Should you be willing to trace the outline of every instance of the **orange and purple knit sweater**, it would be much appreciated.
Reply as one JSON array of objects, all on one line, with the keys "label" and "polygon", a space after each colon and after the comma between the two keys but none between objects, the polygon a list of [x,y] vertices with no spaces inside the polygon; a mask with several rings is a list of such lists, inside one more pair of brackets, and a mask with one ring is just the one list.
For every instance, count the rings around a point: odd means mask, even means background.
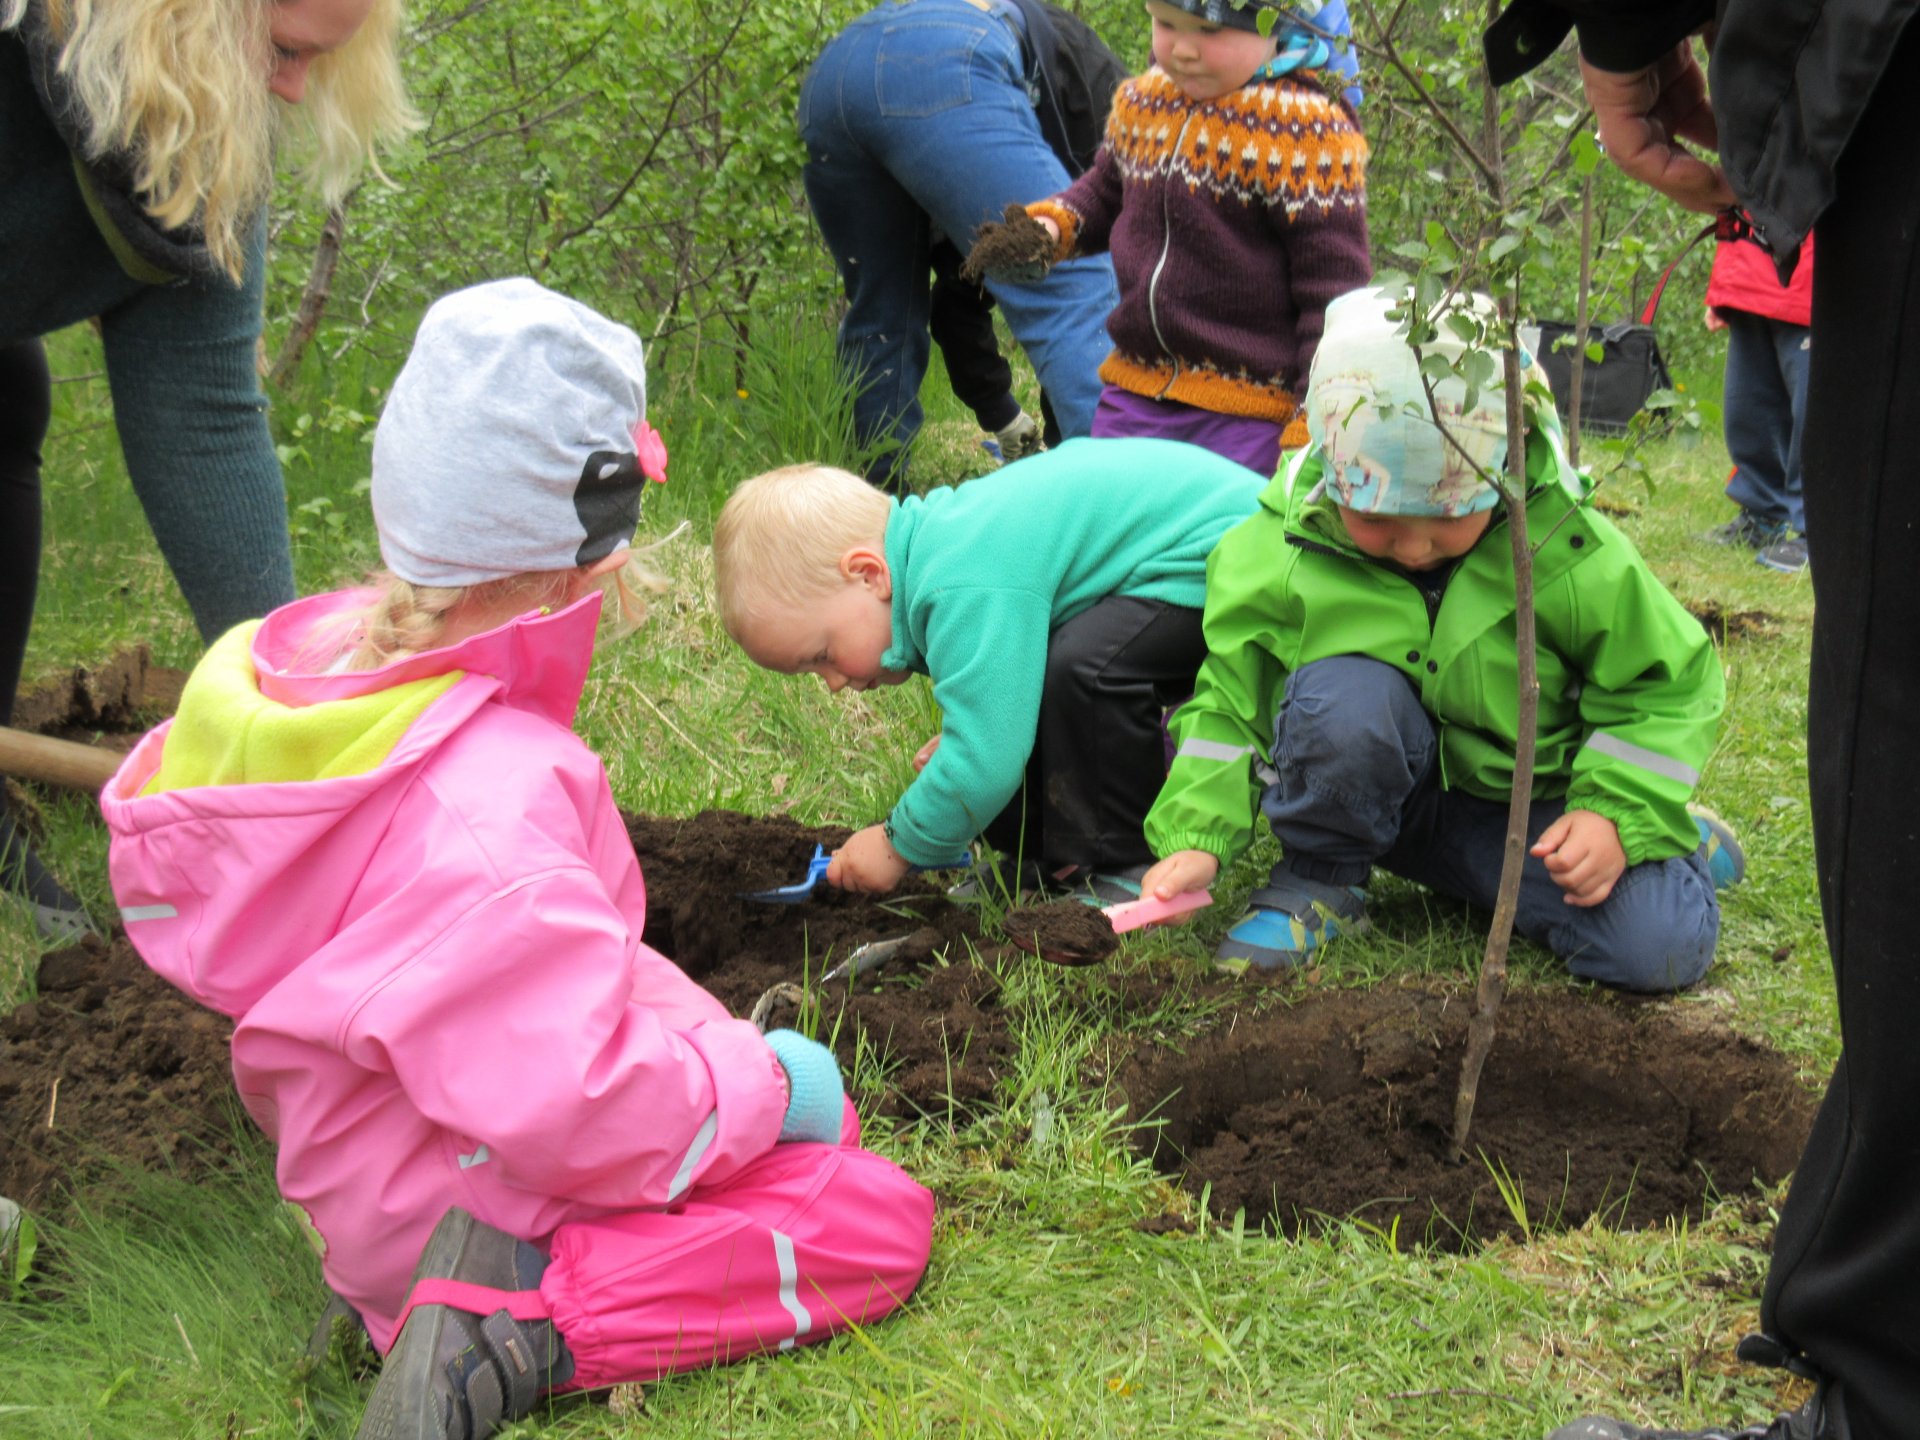
[{"label": "orange and purple knit sweater", "polygon": [[1329,301],[1371,279],[1363,181],[1368,146],[1351,111],[1309,79],[1258,80],[1210,102],[1192,103],[1157,66],[1119,88],[1095,165],[1064,192],[1026,207],[1059,225],[1059,258],[1110,251],[1121,296],[1107,323],[1115,348],[1101,368],[1101,379],[1119,389],[1222,413],[1268,419],[1299,432],[1282,443],[1306,443],[1296,412]]}]

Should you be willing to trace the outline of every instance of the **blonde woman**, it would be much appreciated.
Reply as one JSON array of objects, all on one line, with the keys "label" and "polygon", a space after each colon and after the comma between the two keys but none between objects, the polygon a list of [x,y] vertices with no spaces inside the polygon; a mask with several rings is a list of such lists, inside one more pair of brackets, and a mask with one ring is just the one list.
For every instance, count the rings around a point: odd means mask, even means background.
[{"label": "blonde woman", "polygon": [[[342,195],[379,140],[411,124],[394,51],[401,0],[0,0],[0,724],[9,719],[32,615],[40,546],[40,452],[49,414],[49,379],[40,337],[86,318],[98,319],[126,467],[158,541],[205,639],[293,599],[283,486],[253,365],[262,314],[266,203],[281,132],[304,148],[307,175],[324,198]],[[46,872],[0,800],[0,881],[27,901],[43,934],[69,936],[88,926],[82,905]]]}]

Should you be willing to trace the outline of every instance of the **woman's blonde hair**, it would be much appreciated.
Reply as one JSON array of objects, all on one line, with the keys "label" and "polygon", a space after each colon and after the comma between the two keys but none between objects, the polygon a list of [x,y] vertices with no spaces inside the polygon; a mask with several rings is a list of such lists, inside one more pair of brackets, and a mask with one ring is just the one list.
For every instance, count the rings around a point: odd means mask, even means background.
[{"label": "woman's blonde hair", "polygon": [[[122,155],[148,212],[165,228],[198,225],[212,258],[238,282],[243,274],[248,231],[271,193],[276,125],[269,79],[271,0],[40,0],[49,38],[58,46],[58,67],[84,115],[88,159]],[[292,121],[309,181],[329,204],[342,199],[366,165],[375,163],[375,146],[418,127],[400,76],[397,47],[402,0],[374,0],[368,18],[345,45],[312,60],[306,97]],[[0,30],[20,26],[31,0],[0,0]]]},{"label": "woman's blonde hair", "polygon": [[[417,585],[384,571],[369,582],[378,595],[366,608],[341,620],[347,654],[343,669],[354,672],[377,669],[409,655],[437,648],[450,616],[467,604],[489,608],[514,604],[520,612],[564,605],[569,602],[570,584],[577,571],[565,570],[528,573],[468,586],[446,587]],[[663,592],[667,582],[646,562],[645,552],[628,549],[624,565],[602,577],[597,586],[613,600],[606,626],[615,635],[629,634],[643,622],[648,608],[644,592]],[[317,654],[309,658],[319,664],[325,658]],[[677,530],[655,545],[675,537]]]},{"label": "woman's blonde hair", "polygon": [[862,479],[842,469],[818,464],[797,464],[767,472],[742,482],[727,500],[716,523],[713,544],[717,604],[724,627],[736,641],[759,618],[778,608],[808,602],[831,592],[839,580],[839,562],[847,550],[861,544],[883,544],[893,501]]}]

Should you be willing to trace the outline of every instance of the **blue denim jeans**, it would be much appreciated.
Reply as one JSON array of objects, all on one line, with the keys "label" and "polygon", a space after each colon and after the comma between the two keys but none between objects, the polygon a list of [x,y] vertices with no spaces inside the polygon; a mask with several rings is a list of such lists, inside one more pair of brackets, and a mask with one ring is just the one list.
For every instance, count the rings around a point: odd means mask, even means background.
[{"label": "blue denim jeans", "polygon": [[[1264,792],[1261,806],[1284,850],[1280,870],[1335,884],[1361,884],[1374,864],[1422,885],[1489,910],[1494,906],[1503,858],[1508,806],[1443,788],[1438,777],[1436,730],[1409,681],[1390,665],[1361,656],[1340,656],[1309,663],[1290,674],[1276,723],[1273,757],[1277,777]],[[1720,911],[1706,862],[1698,850],[1685,856],[1631,865],[1598,907],[1571,907],[1540,858],[1525,858],[1515,926],[1521,934],[1547,947],[1581,977],[1637,991],[1670,991],[1693,984],[1707,971],[1716,946]],[[1559,798],[1532,803],[1528,826],[1529,844],[1566,809]]]},{"label": "blue denim jeans", "polygon": [[[1016,10],[983,9],[969,0],[893,0],[858,18],[826,46],[802,83],[798,121],[808,155],[802,176],[814,216],[841,276],[849,305],[837,339],[841,362],[862,388],[855,402],[856,435],[864,444],[891,436],[905,447],[923,423],[918,394],[929,360],[930,235],[937,231],[965,251],[982,222],[1000,219],[1007,203],[1037,200],[1066,188],[1070,176],[1042,137],[1024,76]],[[1118,299],[1109,261],[1101,255],[1063,263],[1037,284],[988,283],[1015,336],[1025,349],[1067,438],[1089,434],[1101,387],[1097,370],[1111,348],[1104,321]]]},{"label": "blue denim jeans", "polygon": [[1725,487],[1727,496],[1757,518],[1805,534],[1805,513],[1802,494],[1801,440],[1810,355],[1811,329],[1741,311],[1722,311],[1729,327],[1723,405],[1724,436],[1735,471]]}]

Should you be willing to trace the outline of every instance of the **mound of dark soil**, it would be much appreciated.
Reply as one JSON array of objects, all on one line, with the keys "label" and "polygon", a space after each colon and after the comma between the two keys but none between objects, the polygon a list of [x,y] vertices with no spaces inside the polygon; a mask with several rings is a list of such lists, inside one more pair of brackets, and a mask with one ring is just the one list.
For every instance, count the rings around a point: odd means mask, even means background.
[{"label": "mound of dark soil", "polygon": [[186,677],[185,671],[154,665],[144,644],[118,652],[97,666],[80,666],[42,681],[17,698],[10,723],[15,728],[82,742],[108,737],[109,748],[129,749],[135,738],[175,709]]},{"label": "mound of dark soil", "polygon": [[47,955],[39,966],[38,997],[0,1018],[0,1193],[30,1208],[43,1207],[59,1186],[81,1180],[95,1162],[117,1162],[145,1168],[170,1167],[189,1178],[232,1157],[241,1120],[233,1097],[228,1048],[231,1022],[194,1004],[147,968],[123,937],[109,944],[90,937],[84,944]]},{"label": "mound of dark soil", "polygon": [[[1209,1183],[1212,1209],[1224,1219],[1240,1209],[1291,1234],[1323,1217],[1356,1216],[1413,1243],[1455,1248],[1469,1238],[1578,1225],[1596,1212],[1617,1229],[1699,1214],[1709,1193],[1740,1195],[1755,1181],[1778,1182],[1797,1162],[1814,1105],[1784,1058],[1745,1039],[1684,1024],[1672,1009],[1572,991],[1509,996],[1480,1086],[1465,1164],[1446,1157],[1470,1001],[1412,989],[1318,992],[1289,1007],[1231,1017],[1178,1053],[1152,1048],[1137,1054],[1118,1076],[1133,1117],[1161,1122],[1139,1133],[1155,1164],[1196,1192]],[[1525,1226],[1500,1193],[1502,1182],[1520,1200]]]},{"label": "mound of dark soil", "polygon": [[[1616,1227],[1698,1213],[1710,1185],[1730,1194],[1786,1174],[1802,1146],[1813,1106],[1784,1059],[1745,1040],[1685,1022],[1686,1011],[1563,990],[1510,997],[1482,1082],[1471,1149],[1486,1156],[1456,1167],[1445,1156],[1468,1005],[1412,988],[1308,993],[1288,982],[1282,1006],[1266,985],[1204,983],[1230,1006],[1210,1029],[1178,1049],[1144,1045],[1117,1075],[1134,1113],[1162,1123],[1142,1133],[1161,1167],[1210,1192],[1223,1217],[1240,1209],[1292,1231],[1315,1216],[1357,1215],[1404,1237],[1447,1245],[1518,1228],[1494,1178],[1522,1197],[1529,1225],[1576,1224],[1598,1210]],[[973,915],[921,878],[881,902],[830,890],[793,906],[752,904],[738,894],[799,879],[816,843],[836,844],[845,832],[809,829],[789,820],[710,812],[685,820],[627,817],[650,891],[646,938],[744,1016],[772,986],[802,981],[817,1025],[848,1065],[876,1065],[886,1081],[882,1112],[947,1118],[989,1106],[1014,1057],[1013,1028]],[[238,1148],[224,1019],[199,1009],[149,972],[122,938],[50,954],[41,964],[38,999],[0,1019],[0,1194],[39,1207],[99,1159],[194,1173],[229,1161]],[[1154,1009],[1173,979],[1134,968],[1107,975],[1104,1004],[1138,1015]],[[826,986],[817,977],[865,941],[905,938],[884,967]],[[1074,919],[1106,920],[1076,903]],[[792,1022],[791,1003],[770,1022]]]},{"label": "mound of dark soil", "polygon": [[[761,905],[738,899],[738,892],[790,883],[803,874],[815,843],[838,844],[846,832],[808,829],[788,820],[709,811],[688,821],[628,817],[649,890],[647,941],[678,961],[741,1016],[779,981],[810,980],[865,941],[910,935],[885,968],[815,991],[823,1028],[850,1066],[863,1043],[889,1079],[883,1111],[905,1116],[975,1109],[990,1100],[1014,1045],[992,971],[973,962],[964,940],[978,935],[971,916],[929,881],[913,879],[882,903],[826,888],[801,906]],[[43,1208],[60,1185],[83,1182],[93,1162],[172,1167],[189,1176],[232,1159],[244,1124],[233,1100],[228,1045],[231,1022],[198,1007],[148,970],[123,936],[50,954],[40,965],[37,998],[0,1018],[0,1195]]]},{"label": "mound of dark soil", "polygon": [[[686,821],[629,815],[627,826],[649,887],[645,941],[670,957],[739,1015],[747,1015],[764,992],[779,984],[806,982],[822,1012],[817,1033],[831,1036],[844,1065],[852,1065],[863,1040],[879,1055],[889,1083],[881,1112],[902,1116],[972,1110],[989,1100],[1014,1051],[1009,1024],[998,1007],[999,981],[971,957],[980,933],[972,912],[949,901],[939,884],[913,876],[889,897],[854,896],[821,883],[807,901],[792,905],[748,902],[740,894],[792,884],[802,877],[817,842],[831,849],[847,837],[845,829],[812,829],[789,819],[708,810]],[[822,987],[816,979],[866,941],[912,937],[882,968]],[[775,1009],[770,1024],[790,1023],[793,1011]]]}]

